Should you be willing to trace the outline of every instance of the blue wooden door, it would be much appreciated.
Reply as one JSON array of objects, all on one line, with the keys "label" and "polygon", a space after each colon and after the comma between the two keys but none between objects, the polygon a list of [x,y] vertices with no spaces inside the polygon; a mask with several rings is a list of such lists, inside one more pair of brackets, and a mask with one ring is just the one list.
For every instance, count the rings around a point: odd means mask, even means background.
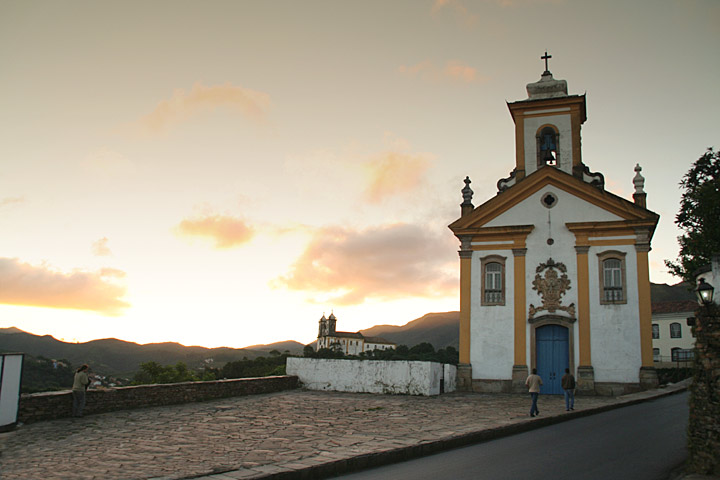
[{"label": "blue wooden door", "polygon": [[543,382],[541,389],[541,394],[562,394],[561,379],[569,365],[568,332],[568,328],[557,325],[546,325],[536,329],[535,333],[536,343],[536,362],[538,373],[541,377]]}]

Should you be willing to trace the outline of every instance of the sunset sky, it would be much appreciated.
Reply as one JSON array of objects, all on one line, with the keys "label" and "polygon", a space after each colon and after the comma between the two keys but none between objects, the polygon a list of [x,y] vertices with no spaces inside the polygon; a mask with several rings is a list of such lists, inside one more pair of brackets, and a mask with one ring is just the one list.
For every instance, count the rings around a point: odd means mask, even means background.
[{"label": "sunset sky", "polygon": [[524,86],[541,78],[544,51],[551,53],[550,68],[556,79],[566,79],[570,94],[587,94],[587,121],[583,127],[583,162],[605,176],[607,190],[631,200],[635,163],[642,165],[648,208],[661,215],[651,254],[651,282],[674,284],[679,280],[668,275],[662,260],[677,257],[675,218],[680,203],[679,180],[708,146],[720,147],[720,2],[713,0],[580,1],[566,0],[218,1],[2,1],[0,8],[0,325],[73,342],[112,337],[141,343],[175,341],[187,345],[240,347],[291,339],[306,343],[316,338],[319,316],[335,311],[340,331],[355,331],[378,324],[403,324],[428,312],[458,310],[458,243],[446,226],[460,216],[462,180],[470,175],[476,206],[497,194],[496,183],[514,168],[514,126],[505,103],[527,98]]}]

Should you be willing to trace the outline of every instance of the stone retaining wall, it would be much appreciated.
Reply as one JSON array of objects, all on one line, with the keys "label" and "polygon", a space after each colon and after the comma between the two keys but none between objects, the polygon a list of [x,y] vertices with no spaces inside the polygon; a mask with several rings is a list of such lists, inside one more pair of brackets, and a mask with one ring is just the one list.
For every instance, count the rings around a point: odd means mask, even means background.
[{"label": "stone retaining wall", "polygon": [[456,366],[424,361],[390,361],[335,359],[321,359],[290,357],[286,361],[286,370],[288,374],[297,375],[303,387],[312,390],[319,390],[392,394],[427,395],[438,395],[442,392],[451,392],[456,390]]},{"label": "stone retaining wall", "polygon": [[[268,393],[297,388],[298,376],[273,376],[258,378],[248,378],[167,384],[121,387],[87,391],[85,414],[101,413],[127,409],[195,402],[228,397]],[[28,423],[36,421],[68,417],[72,415],[72,393],[68,391],[25,394],[21,395],[18,416],[18,422]]]},{"label": "stone retaining wall", "polygon": [[696,473],[720,476],[720,306],[714,304],[699,308],[692,330],[696,339],[694,359],[694,377],[690,388],[688,438],[688,469]]}]

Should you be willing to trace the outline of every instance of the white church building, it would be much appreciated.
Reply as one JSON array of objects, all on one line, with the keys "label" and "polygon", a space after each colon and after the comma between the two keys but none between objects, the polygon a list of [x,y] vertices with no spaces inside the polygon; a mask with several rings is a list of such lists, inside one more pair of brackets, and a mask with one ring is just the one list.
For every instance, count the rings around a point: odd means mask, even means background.
[{"label": "white church building", "polygon": [[[580,393],[618,394],[658,385],[654,368],[648,254],[659,216],[646,208],[646,196],[640,166],[634,166],[634,193],[632,202],[605,190],[603,174],[591,172],[582,160],[581,127],[586,119],[586,95],[568,95],[566,81],[554,79],[546,64],[546,69],[539,81],[527,85],[528,98],[507,104],[515,125],[515,167],[510,176],[497,182],[498,194],[474,208],[469,178],[465,179],[460,218],[448,226],[460,241],[460,359],[457,388],[482,392],[526,392],[524,384],[529,371],[536,367],[544,382],[542,393],[563,393],[559,383],[566,367],[575,374]],[[628,183],[633,175],[632,164],[628,164]]]},{"label": "white church building", "polygon": [[364,352],[371,352],[375,350],[382,350],[393,349],[398,345],[381,337],[366,336],[359,332],[344,332],[336,330],[337,318],[332,312],[329,317],[322,316],[318,323],[318,335],[316,345],[316,351],[325,348],[341,352],[346,355],[359,355]]}]

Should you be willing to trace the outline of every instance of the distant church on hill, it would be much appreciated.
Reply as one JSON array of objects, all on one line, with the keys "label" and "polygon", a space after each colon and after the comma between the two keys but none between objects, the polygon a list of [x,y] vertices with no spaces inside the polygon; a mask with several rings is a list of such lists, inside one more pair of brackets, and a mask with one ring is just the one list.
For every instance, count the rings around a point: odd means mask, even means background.
[{"label": "distant church on hill", "polygon": [[508,178],[498,180],[496,196],[474,208],[469,177],[462,192],[461,217],[448,226],[460,241],[460,364],[458,370],[458,388],[483,392],[525,392],[524,382],[530,370],[536,368],[544,381],[542,393],[561,393],[560,380],[566,367],[576,375],[579,392],[615,394],[657,386],[657,376],[653,366],[651,308],[648,255],[659,216],[646,208],[646,197],[640,165],[635,166],[633,202],[606,191],[603,174],[593,172],[582,162],[581,127],[586,119],[586,95],[568,95],[566,81],[554,79],[546,64],[550,57],[545,53],[545,71],[538,82],[527,84],[528,98],[507,104],[515,125],[515,167]]},{"label": "distant church on hill", "polygon": [[340,351],[347,355],[358,355],[362,352],[377,350],[395,349],[396,344],[380,337],[373,337],[365,336],[359,332],[355,333],[336,331],[337,318],[332,312],[328,318],[323,315],[319,321],[319,325],[317,343],[317,350],[327,348]]}]

